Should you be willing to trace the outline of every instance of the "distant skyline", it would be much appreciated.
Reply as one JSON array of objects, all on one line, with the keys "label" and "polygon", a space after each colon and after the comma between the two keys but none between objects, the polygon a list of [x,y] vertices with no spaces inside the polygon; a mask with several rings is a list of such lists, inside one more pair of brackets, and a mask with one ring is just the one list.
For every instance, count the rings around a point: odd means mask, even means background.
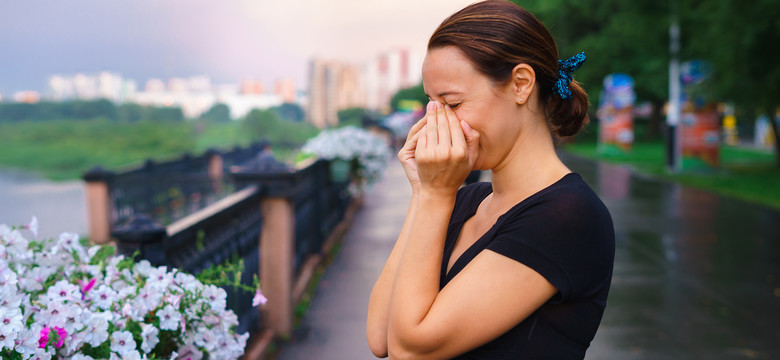
[{"label": "distant skyline", "polygon": [[214,83],[236,83],[248,77],[270,83],[281,77],[292,77],[299,88],[305,86],[308,61],[314,57],[360,63],[390,49],[405,48],[423,53],[428,38],[442,20],[452,13],[475,1],[471,0],[274,0],[164,0],[88,0],[50,1],[40,0],[20,1],[13,0],[0,2],[0,93],[6,96],[21,90],[44,91],[49,75],[111,71],[137,81],[140,88],[149,79],[209,75]]}]

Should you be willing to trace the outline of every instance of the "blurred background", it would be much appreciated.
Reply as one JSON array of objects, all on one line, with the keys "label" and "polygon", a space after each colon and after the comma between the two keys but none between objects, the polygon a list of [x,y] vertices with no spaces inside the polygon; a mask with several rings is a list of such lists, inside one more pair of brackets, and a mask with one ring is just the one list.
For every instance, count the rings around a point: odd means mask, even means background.
[{"label": "blurred background", "polygon": [[[22,225],[34,215],[40,219],[42,236],[51,237],[65,231],[88,234],[85,174],[98,166],[112,174],[129,174],[164,163],[188,164],[216,151],[226,159],[248,159],[269,148],[274,158],[292,167],[305,162],[299,148],[324,130],[350,126],[380,129],[398,146],[428,100],[422,90],[420,70],[428,37],[443,19],[472,0],[291,0],[287,1],[205,0],[68,1],[3,1],[0,10],[0,223]],[[513,0],[540,18],[556,38],[561,60],[585,50],[588,60],[574,75],[591,97],[590,123],[575,137],[559,139],[560,154],[570,168],[580,173],[606,202],[615,220],[617,254],[613,286],[605,318],[588,356],[595,359],[772,359],[780,357],[776,340],[780,309],[780,49],[780,3],[776,0]],[[310,323],[314,341],[296,332],[306,351],[321,351],[324,342],[367,353],[362,336],[364,297],[343,302],[343,291],[331,302],[360,310],[348,344],[321,340],[339,330]],[[382,191],[367,194],[365,213],[398,211],[401,222],[406,206],[385,195],[403,186],[403,175],[391,166]],[[208,196],[164,183],[159,200],[179,213],[185,198]],[[369,248],[344,253],[384,261],[393,239],[382,238]],[[380,269],[371,269],[353,282],[368,292]],[[145,177],[147,189],[162,178],[156,175]],[[221,186],[214,200],[237,189]],[[205,159],[197,176],[205,177]],[[134,177],[122,186],[136,186]],[[325,277],[324,284],[342,281]]]}]

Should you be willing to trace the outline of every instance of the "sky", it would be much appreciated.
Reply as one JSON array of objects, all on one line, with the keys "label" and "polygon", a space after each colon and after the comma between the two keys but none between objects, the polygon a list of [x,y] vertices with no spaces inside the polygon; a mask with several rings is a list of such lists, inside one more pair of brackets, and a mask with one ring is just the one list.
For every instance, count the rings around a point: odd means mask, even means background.
[{"label": "sky", "polygon": [[135,80],[142,87],[148,79],[209,75],[214,83],[237,83],[242,79],[259,79],[269,84],[278,78],[292,77],[300,87],[305,86],[307,63],[312,57],[356,63],[361,63],[391,49],[404,48],[424,53],[427,39],[445,17],[476,0],[125,0],[1,0],[0,5],[0,94],[7,95],[23,90],[44,91],[48,76],[111,71]]}]

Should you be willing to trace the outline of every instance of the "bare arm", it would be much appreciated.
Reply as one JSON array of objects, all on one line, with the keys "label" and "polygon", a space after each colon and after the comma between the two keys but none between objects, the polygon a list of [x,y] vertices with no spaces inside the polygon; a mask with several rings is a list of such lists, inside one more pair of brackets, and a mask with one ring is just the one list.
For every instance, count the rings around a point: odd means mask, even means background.
[{"label": "bare arm", "polygon": [[456,116],[449,108],[438,107],[432,118],[429,114],[425,130],[420,132],[416,152],[420,184],[420,191],[416,209],[412,208],[405,224],[404,245],[396,249],[399,261],[390,292],[386,348],[392,359],[444,359],[454,357],[489,341],[510,329],[529,315],[557,291],[549,282],[536,272],[515,261],[489,251],[481,253],[443,289],[439,292],[439,275],[446,231],[458,187],[469,171],[473,158]]},{"label": "bare arm", "polygon": [[369,301],[367,323],[367,338],[369,347],[374,355],[378,357],[387,357],[387,337],[390,302],[393,286],[400,263],[400,258],[408,240],[411,220],[416,214],[419,198],[419,181],[416,162],[414,155],[417,142],[417,134],[424,126],[426,122],[424,117],[410,129],[405,145],[399,152],[398,156],[403,166],[413,190],[408,212],[398,238],[372,291]]}]

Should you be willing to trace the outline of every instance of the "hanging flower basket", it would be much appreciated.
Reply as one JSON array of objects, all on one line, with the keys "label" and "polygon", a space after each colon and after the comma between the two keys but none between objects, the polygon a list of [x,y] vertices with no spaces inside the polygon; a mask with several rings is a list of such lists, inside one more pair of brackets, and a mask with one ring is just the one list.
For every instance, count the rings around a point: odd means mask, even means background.
[{"label": "hanging flower basket", "polygon": [[390,148],[385,139],[366,130],[350,126],[331,130],[324,130],[317,136],[309,140],[302,148],[302,152],[316,155],[322,159],[331,160],[331,175],[334,181],[343,181],[352,180],[350,186],[352,193],[359,193],[370,187],[381,179],[386,168],[390,153]]}]

